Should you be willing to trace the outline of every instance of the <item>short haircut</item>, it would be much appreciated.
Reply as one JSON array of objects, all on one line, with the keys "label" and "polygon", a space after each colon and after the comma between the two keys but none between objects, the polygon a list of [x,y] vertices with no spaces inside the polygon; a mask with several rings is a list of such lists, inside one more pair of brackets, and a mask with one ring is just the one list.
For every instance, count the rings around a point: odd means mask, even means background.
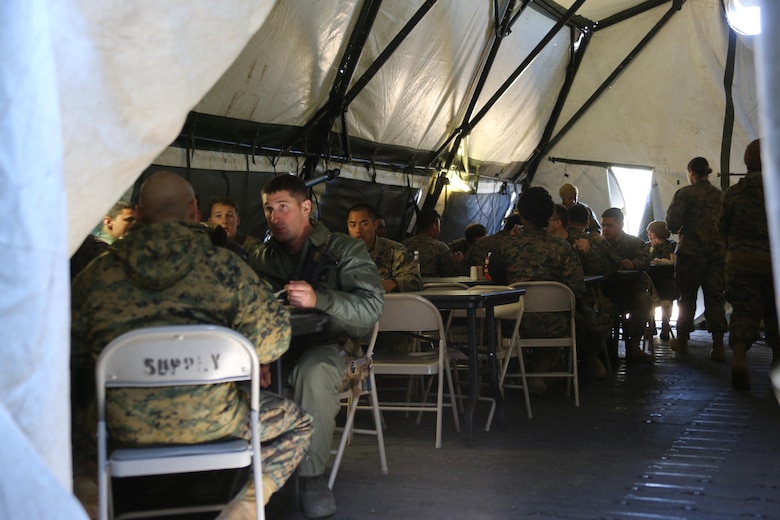
[{"label": "short haircut", "polygon": [[486,227],[484,225],[477,223],[473,223],[465,227],[464,233],[464,237],[468,242],[472,242],[477,239],[486,235],[487,233]]},{"label": "short haircut", "polygon": [[613,207],[609,208],[602,213],[601,218],[610,218],[614,219],[617,223],[623,224],[624,220],[624,214],[620,208]]},{"label": "short haircut", "polygon": [[744,155],[744,162],[749,172],[762,171],[760,148],[760,140],[756,139],[747,145]]},{"label": "short haircut", "polygon": [[514,227],[522,225],[520,215],[517,213],[512,213],[505,219],[501,230],[507,231],[511,231]]},{"label": "short haircut", "polygon": [[590,219],[590,212],[583,204],[578,203],[571,206],[567,211],[569,219],[569,224],[580,224],[587,225]]},{"label": "short haircut", "polygon": [[309,191],[302,179],[294,175],[286,174],[282,174],[275,177],[262,187],[261,194],[268,195],[282,191],[287,191],[300,202],[309,199]]},{"label": "short haircut", "polygon": [[435,210],[431,209],[424,209],[418,214],[417,224],[418,232],[426,232],[430,230],[435,224],[439,223],[440,219],[440,215]]},{"label": "short haircut", "polygon": [[562,225],[565,229],[569,224],[569,216],[567,208],[561,204],[555,204],[553,211],[553,216],[561,221]]},{"label": "short haircut", "polygon": [[712,173],[712,169],[710,167],[706,158],[702,157],[695,157],[689,161],[687,166],[688,170],[692,172],[695,176],[700,177],[705,177]]},{"label": "short haircut", "polygon": [[531,187],[523,190],[518,198],[517,207],[518,211],[526,221],[538,228],[546,228],[553,213],[554,203],[550,195],[547,190],[541,187]]},{"label": "short haircut", "polygon": [[353,205],[348,211],[348,214],[354,211],[365,211],[368,215],[371,220],[375,220],[379,218],[376,212],[372,206],[368,204],[361,203]]},{"label": "short haircut", "polygon": [[123,211],[128,209],[132,211],[133,207],[128,201],[120,200],[115,203],[110,209],[107,213],[106,216],[113,220],[119,216]]},{"label": "short haircut", "polygon": [[567,183],[562,185],[559,189],[559,194],[562,198],[567,195],[578,197],[578,188],[570,183]]},{"label": "short haircut", "polygon": [[239,212],[239,208],[235,200],[229,197],[216,197],[211,200],[209,208],[209,213],[210,215],[214,206],[218,204],[226,206],[232,207],[237,214]]}]

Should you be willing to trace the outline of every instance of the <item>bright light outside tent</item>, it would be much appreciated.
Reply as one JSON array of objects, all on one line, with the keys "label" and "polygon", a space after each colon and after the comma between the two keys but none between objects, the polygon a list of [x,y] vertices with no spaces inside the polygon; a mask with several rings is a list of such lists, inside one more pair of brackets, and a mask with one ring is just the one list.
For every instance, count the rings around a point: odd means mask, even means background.
[{"label": "bright light outside tent", "polygon": [[646,239],[644,234],[640,227],[651,185],[652,170],[646,169],[638,169],[622,167],[611,167],[610,169],[617,181],[623,197],[623,210],[625,214],[625,223],[624,232]]},{"label": "bright light outside tent", "polygon": [[748,36],[753,36],[761,33],[761,21],[759,0],[726,0],[726,14],[729,25],[738,33]]}]

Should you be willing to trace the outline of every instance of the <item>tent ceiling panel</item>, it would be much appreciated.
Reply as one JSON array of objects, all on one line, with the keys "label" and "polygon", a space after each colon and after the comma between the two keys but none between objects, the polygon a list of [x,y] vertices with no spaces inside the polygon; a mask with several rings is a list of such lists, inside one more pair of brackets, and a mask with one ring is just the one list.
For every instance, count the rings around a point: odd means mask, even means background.
[{"label": "tent ceiling panel", "polygon": [[[599,21],[632,8],[636,7],[647,2],[647,0],[589,0],[578,10],[577,14],[594,21]],[[576,0],[556,0],[557,4],[566,9],[570,8]]]},{"label": "tent ceiling panel", "polygon": [[315,113],[317,109],[327,101],[329,91],[336,75],[336,68],[354,23],[359,2],[344,0],[318,0],[302,2],[281,1],[277,3],[265,22],[232,65],[193,111],[253,121],[289,125],[301,125]]},{"label": "tent ceiling panel", "polygon": [[[725,105],[723,87],[723,75],[728,34],[718,2],[689,0],[661,31],[660,35],[671,33],[675,38],[658,37],[652,40],[644,52],[639,54],[629,67],[631,74],[624,72],[549,154],[561,157],[654,166],[663,171],[683,172],[689,159],[697,155],[703,155],[716,165],[720,155]],[[610,54],[626,55],[631,46],[621,42],[637,40],[636,30],[648,24],[623,23],[595,34],[575,87],[578,92],[571,100],[576,106],[566,106],[563,122],[605,76],[601,61],[615,61],[609,58]],[[740,89],[750,88],[751,79],[742,77]],[[658,9],[640,16],[658,19]],[[732,164],[737,168],[742,158],[732,157]],[[749,121],[751,116],[745,116],[742,121]],[[744,148],[745,141],[736,148]]]},{"label": "tent ceiling panel", "polygon": [[[435,150],[457,126],[471,87],[471,82],[487,46],[486,38],[493,30],[492,2],[437,2],[349,107],[347,122],[350,135],[378,142],[413,148]],[[389,30],[372,32],[357,72],[358,77],[385,47],[421,4],[417,2],[384,2],[376,26],[381,26],[383,21],[392,25]]]},{"label": "tent ceiling panel", "polygon": [[[564,27],[515,81],[512,85],[473,129],[469,139],[469,156],[477,160],[487,160],[505,164],[525,161],[539,142],[563,82],[566,70],[570,45],[570,30]],[[527,9],[515,25],[524,29],[512,31],[505,39],[501,46],[483,91],[476,105],[477,113],[505,81],[526,58],[555,23],[535,11]]]}]

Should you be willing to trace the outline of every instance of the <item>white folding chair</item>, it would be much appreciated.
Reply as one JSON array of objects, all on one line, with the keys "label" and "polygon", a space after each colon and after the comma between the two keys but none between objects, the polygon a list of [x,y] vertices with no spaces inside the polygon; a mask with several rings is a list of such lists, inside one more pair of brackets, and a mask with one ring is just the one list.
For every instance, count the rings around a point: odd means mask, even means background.
[{"label": "white folding chair", "polygon": [[[507,377],[519,377],[522,385],[515,385],[523,390],[529,420],[533,417],[527,381],[528,375],[526,371],[523,349],[530,348],[538,349],[547,348],[566,348],[571,349],[567,358],[567,367],[565,371],[542,372],[532,372],[531,377],[556,378],[568,378],[567,395],[570,395],[573,385],[575,400],[575,406],[579,406],[579,397],[575,322],[576,300],[570,288],[564,284],[552,281],[530,281],[511,284],[511,288],[525,288],[523,317],[536,313],[549,313],[568,312],[570,317],[567,335],[559,337],[542,337],[538,338],[520,337],[519,332],[520,320],[516,322],[509,348],[504,359],[500,380],[501,387],[512,388],[505,381]],[[513,354],[518,360],[520,372],[516,374],[508,374],[507,370]]]},{"label": "white folding chair", "polygon": [[[368,387],[362,386],[358,394],[350,387],[340,393],[340,399],[347,410],[346,422],[341,435],[338,448],[335,452],[335,459],[331,469],[328,485],[331,490],[335,482],[346,445],[350,442],[352,433],[367,434],[376,436],[379,451],[381,470],[384,475],[388,472],[382,428],[382,421],[379,408],[373,367],[369,364]],[[370,402],[369,407],[373,412],[374,430],[354,428],[354,417],[362,396],[367,396]],[[369,337],[365,355],[351,363],[366,362],[371,361],[379,328],[378,321],[374,326]]]},{"label": "white folding chair", "polygon": [[441,442],[443,396],[443,380],[447,379],[451,402],[445,405],[452,407],[456,430],[460,431],[459,421],[454,401],[454,391],[450,372],[444,327],[439,310],[428,300],[418,295],[406,293],[391,293],[385,295],[384,309],[379,321],[379,331],[432,332],[436,332],[438,337],[430,339],[439,345],[433,352],[415,352],[403,354],[375,354],[373,368],[374,374],[389,375],[414,375],[437,376],[436,404],[427,403],[424,398],[423,402],[415,403],[379,402],[379,410],[394,411],[427,411],[436,413],[436,432],[435,447],[440,448]]},{"label": "white folding chair", "polygon": [[[96,374],[98,424],[98,484],[100,519],[114,518],[110,479],[153,475],[161,475],[247,467],[252,465],[255,490],[257,519],[264,519],[260,442],[258,419],[260,370],[254,346],[244,336],[227,328],[210,325],[189,325],[146,328],[125,333],[108,344],[97,361]],[[240,439],[195,445],[174,445],[158,447],[116,449],[108,453],[108,431],[106,421],[106,390],[121,387],[149,388],[154,387],[218,384],[248,380],[250,384],[250,442]],[[227,504],[184,507],[166,510],[134,512],[126,514],[121,518],[139,518],[169,514],[181,515],[223,509]]]}]

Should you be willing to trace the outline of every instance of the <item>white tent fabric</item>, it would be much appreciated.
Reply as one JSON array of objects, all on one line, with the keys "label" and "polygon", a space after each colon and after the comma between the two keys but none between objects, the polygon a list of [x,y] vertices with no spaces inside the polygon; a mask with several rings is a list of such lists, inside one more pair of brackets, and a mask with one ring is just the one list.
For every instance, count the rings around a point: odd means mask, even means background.
[{"label": "white tent fabric", "polygon": [[[355,0],[319,0],[313,4],[291,0],[245,2],[238,0],[139,0],[124,3],[89,0],[7,0],[0,4],[0,136],[0,203],[16,219],[0,231],[0,245],[4,251],[0,308],[5,368],[0,377],[0,467],[19,467],[19,472],[0,471],[0,496],[17,498],[0,506],[2,518],[83,518],[68,493],[70,476],[68,421],[68,254],[147,165],[176,137],[189,110],[265,123],[301,126],[325,103],[350,31],[362,3]],[[728,37],[720,0],[687,0],[649,45],[547,155],[573,159],[641,165],[654,168],[655,187],[665,208],[691,156],[702,155],[718,165],[724,113],[723,73]],[[348,109],[349,135],[383,144],[426,150],[437,150],[461,122],[474,88],[475,72],[484,62],[494,34],[492,2],[439,1]],[[508,165],[502,176],[529,159],[538,145],[564,77],[572,32],[563,28],[468,136],[468,155],[476,160]],[[760,113],[771,222],[779,223],[780,75],[777,36],[768,29],[780,25],[778,2],[764,0],[764,41],[755,66],[749,40],[739,39],[734,81],[735,121],[729,170],[743,172],[742,149],[759,134]],[[666,4],[594,34],[558,124],[559,129],[672,4]],[[530,7],[505,39],[476,108],[477,112],[554,23]],[[603,168],[544,160],[533,182],[555,192],[563,181],[579,185],[582,199],[599,211],[610,205],[608,176]],[[420,5],[419,1],[384,2],[357,69],[360,75]],[[596,21],[641,4],[641,0],[588,0],[578,13]],[[35,499],[45,494],[47,511],[39,511]],[[760,71],[757,98],[754,67]],[[568,8],[575,0],[558,0]]]},{"label": "white tent fabric", "polygon": [[[688,160],[700,154],[708,158],[718,172],[726,102],[723,85],[729,34],[720,0],[686,0],[644,49],[546,155],[580,161],[596,161],[654,168],[659,205],[665,208],[684,177]],[[437,2],[346,110],[349,136],[386,145],[422,150],[438,150],[461,123],[474,90],[477,76],[495,36],[493,2]],[[325,103],[362,3],[355,1],[321,0],[313,17],[307,3],[282,0],[235,63],[196,107],[195,112],[276,125],[303,126]],[[580,36],[564,27],[554,37],[469,133],[467,154],[473,161],[507,165],[499,174],[503,179],[514,173],[514,166],[529,160],[539,143],[565,77],[571,38]],[[674,5],[669,2],[594,33],[553,134],[561,129],[632,49]],[[549,17],[527,7],[503,41],[472,115],[477,114],[555,23]],[[733,84],[735,115],[729,172],[742,172],[741,155],[745,145],[759,134],[752,47],[748,39],[739,39]],[[545,156],[532,183],[555,193],[562,182],[572,182],[580,188],[580,197],[599,212],[611,205],[604,169],[547,162]],[[354,76],[358,79],[420,6],[420,2],[383,2]],[[589,0],[576,14],[598,20],[644,3],[639,0]],[[568,9],[574,0],[557,3]]]},{"label": "white tent fabric", "polygon": [[0,456],[1,518],[83,518],[83,513],[67,491],[71,486],[69,410],[69,289],[68,257],[99,218],[178,133],[189,110],[215,82],[262,23],[275,2],[253,2],[214,0],[139,1],[126,3],[79,0],[7,0],[0,5],[0,51],[4,57],[0,69],[0,201],[13,220],[0,231],[0,246],[4,252],[1,280],[0,324],[4,367],[0,381],[0,435],[4,440]]}]

